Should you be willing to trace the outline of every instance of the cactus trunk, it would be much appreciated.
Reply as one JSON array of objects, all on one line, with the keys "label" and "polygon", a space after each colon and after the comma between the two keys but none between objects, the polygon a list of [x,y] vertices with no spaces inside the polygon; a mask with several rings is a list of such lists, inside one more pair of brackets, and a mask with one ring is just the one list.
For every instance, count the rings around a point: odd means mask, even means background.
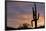
[{"label": "cactus trunk", "polygon": [[37,28],[37,20],[35,20],[35,28]]}]

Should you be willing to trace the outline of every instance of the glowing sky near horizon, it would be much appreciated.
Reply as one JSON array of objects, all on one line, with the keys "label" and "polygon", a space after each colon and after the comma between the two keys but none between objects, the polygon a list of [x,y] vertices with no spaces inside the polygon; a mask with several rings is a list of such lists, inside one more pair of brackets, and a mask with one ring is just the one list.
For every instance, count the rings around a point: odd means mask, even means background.
[{"label": "glowing sky near horizon", "polygon": [[[23,23],[27,23],[31,25],[31,20],[33,19],[32,16],[33,18],[32,13],[32,7],[34,7],[34,3],[30,3],[24,2],[26,3],[22,2],[7,2],[7,26],[14,27],[15,28],[19,26],[21,24],[22,26]],[[44,18],[45,20],[44,16],[45,12],[44,14],[45,10],[45,4],[36,3],[37,10],[40,14],[40,17],[38,21],[38,26],[43,26],[44,24]]]}]

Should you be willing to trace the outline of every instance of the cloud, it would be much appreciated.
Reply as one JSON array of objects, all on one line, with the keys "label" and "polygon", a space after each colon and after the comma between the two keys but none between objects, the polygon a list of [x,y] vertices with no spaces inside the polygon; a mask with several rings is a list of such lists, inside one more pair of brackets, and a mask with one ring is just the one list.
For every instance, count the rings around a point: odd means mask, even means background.
[{"label": "cloud", "polygon": [[[20,15],[16,15],[16,18],[14,18],[13,17],[9,19],[9,17],[7,22],[8,22],[7,24],[8,24],[8,26],[15,27],[17,26],[18,27],[21,24],[22,25],[23,23],[27,23],[31,25],[32,15],[31,14],[20,14]],[[40,16],[39,20],[38,20],[38,26],[44,25],[44,16]],[[15,17],[15,16],[14,17]],[[17,25],[18,25],[18,26]]]}]

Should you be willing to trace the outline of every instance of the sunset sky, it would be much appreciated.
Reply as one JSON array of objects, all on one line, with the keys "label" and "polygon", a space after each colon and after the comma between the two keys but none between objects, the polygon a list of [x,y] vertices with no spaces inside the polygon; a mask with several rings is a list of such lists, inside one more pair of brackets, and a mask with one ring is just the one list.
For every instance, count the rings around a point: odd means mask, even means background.
[{"label": "sunset sky", "polygon": [[[31,20],[33,20],[33,16],[32,7],[34,7],[34,3],[29,2],[31,3],[27,2],[7,2],[7,26],[14,27],[14,28],[19,27],[17,26],[24,24],[22,23],[27,23],[31,25]],[[36,4],[37,10],[40,14],[40,15],[37,25],[39,26],[43,26],[44,25],[44,21],[45,17],[44,19],[45,9],[45,4],[37,3]]]}]

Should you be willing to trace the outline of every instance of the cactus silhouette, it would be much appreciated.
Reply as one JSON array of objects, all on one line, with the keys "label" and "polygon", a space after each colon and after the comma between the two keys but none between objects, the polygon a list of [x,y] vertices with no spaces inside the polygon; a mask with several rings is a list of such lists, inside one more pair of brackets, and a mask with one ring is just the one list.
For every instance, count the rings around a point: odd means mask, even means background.
[{"label": "cactus silhouette", "polygon": [[[34,3],[34,7],[32,7],[33,15],[33,20],[30,22],[33,24],[32,21],[36,21],[35,22],[35,28],[37,28],[37,21],[39,18],[39,13],[37,13],[36,7],[36,3]],[[33,26],[34,25],[32,25],[32,26]]]}]

